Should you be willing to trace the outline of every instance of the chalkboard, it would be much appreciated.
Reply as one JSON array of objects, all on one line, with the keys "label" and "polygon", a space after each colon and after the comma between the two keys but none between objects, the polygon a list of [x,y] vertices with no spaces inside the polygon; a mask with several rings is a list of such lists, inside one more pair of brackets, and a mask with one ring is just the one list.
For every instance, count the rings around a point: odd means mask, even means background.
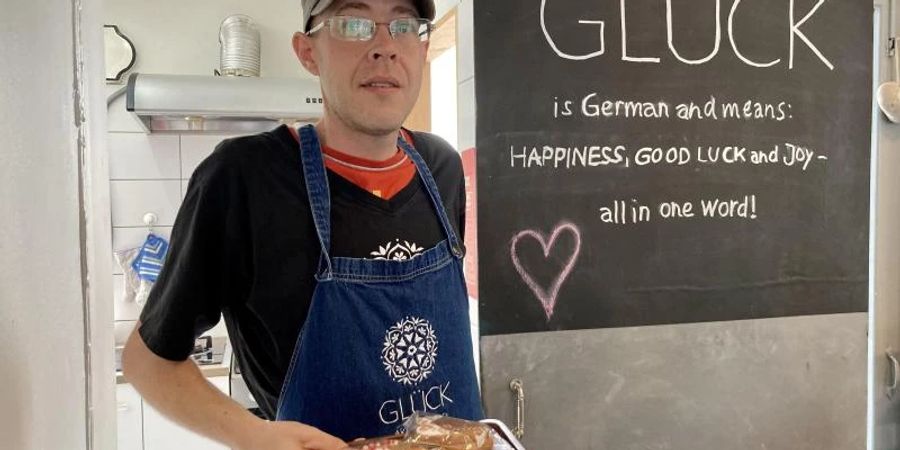
[{"label": "chalkboard", "polygon": [[485,335],[867,311],[869,183],[871,153],[873,22],[871,2],[857,0],[492,0],[474,2],[475,76],[477,111],[479,298],[481,330]]}]

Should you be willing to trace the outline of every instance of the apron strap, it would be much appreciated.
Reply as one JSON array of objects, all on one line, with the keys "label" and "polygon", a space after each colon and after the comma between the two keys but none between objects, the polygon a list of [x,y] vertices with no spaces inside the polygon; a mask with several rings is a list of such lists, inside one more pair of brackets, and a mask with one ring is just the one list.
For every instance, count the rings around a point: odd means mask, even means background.
[{"label": "apron strap", "polygon": [[331,233],[330,224],[330,193],[327,175],[318,137],[313,125],[307,125],[300,128],[298,132],[300,144],[300,153],[305,182],[313,218],[321,248],[321,252],[316,279],[320,281],[330,280],[332,276],[332,269],[331,260],[329,254]]},{"label": "apron strap", "polygon": [[398,137],[398,145],[408,156],[415,164],[420,178],[423,182],[446,235],[453,255],[458,259],[462,259],[465,253],[464,247],[461,244],[449,220],[436,183],[431,173],[423,159],[415,149],[401,137]]},{"label": "apron strap", "polygon": [[[321,254],[316,278],[320,281],[331,280],[333,273],[331,259],[329,254],[331,233],[330,224],[330,193],[325,165],[318,136],[313,125],[305,125],[298,130],[302,166],[310,205],[321,249]],[[417,172],[424,185],[447,238],[452,253],[458,259],[463,259],[465,251],[451,225],[434,178],[420,154],[409,144],[402,137],[398,137],[397,144],[416,165]]]}]

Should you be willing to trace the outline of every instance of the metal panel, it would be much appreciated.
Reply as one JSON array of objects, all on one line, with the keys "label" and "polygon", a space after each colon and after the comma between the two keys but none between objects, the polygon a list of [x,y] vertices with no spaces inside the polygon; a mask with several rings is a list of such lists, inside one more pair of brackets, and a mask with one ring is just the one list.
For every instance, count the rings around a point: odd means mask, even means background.
[{"label": "metal panel", "polygon": [[311,122],[321,117],[323,104],[320,87],[317,80],[303,79],[244,77],[224,77],[185,75],[143,74],[134,73],[129,77],[126,95],[126,109],[134,114],[145,132],[218,132],[227,131],[247,133],[267,131],[281,123],[302,122]]},{"label": "metal panel", "polygon": [[[870,404],[871,450],[900,449],[900,409],[898,405],[899,393],[890,398],[886,395],[892,372],[885,352],[892,348],[896,354],[900,354],[900,277],[896,276],[900,268],[900,215],[900,151],[900,126],[890,123],[876,107],[873,125],[873,177],[874,189],[873,196],[872,243],[870,256],[873,264],[871,313],[872,345],[870,358]],[[875,0],[875,43],[874,80],[876,84],[893,79],[892,62],[888,55],[887,49],[891,20],[898,20],[893,18],[887,1]]]},{"label": "metal panel", "polygon": [[846,314],[563,332],[538,333],[484,337],[481,342],[483,392],[488,415],[514,426],[516,416],[514,396],[508,385],[513,378],[523,379],[526,397],[524,446],[529,449],[616,449],[726,450],[730,449],[851,450],[866,448],[867,313]]}]

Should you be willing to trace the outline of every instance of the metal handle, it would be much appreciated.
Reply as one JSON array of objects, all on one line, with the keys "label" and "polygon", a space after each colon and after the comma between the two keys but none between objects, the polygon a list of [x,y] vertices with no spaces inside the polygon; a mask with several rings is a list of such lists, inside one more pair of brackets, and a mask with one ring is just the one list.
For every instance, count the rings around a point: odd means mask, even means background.
[{"label": "metal handle", "polygon": [[893,398],[894,395],[898,386],[898,377],[900,377],[900,363],[894,355],[892,349],[888,348],[885,353],[885,355],[891,363],[891,372],[890,383],[887,387],[887,393],[888,398]]},{"label": "metal handle", "polygon": [[522,379],[513,379],[510,383],[510,389],[514,391],[516,395],[516,425],[513,432],[517,439],[522,439],[525,433],[525,396]]}]

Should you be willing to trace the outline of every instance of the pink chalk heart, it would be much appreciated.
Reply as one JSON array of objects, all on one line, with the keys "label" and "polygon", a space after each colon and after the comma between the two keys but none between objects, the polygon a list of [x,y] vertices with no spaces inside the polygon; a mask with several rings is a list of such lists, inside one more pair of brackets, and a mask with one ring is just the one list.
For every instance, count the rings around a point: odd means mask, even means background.
[{"label": "pink chalk heart", "polygon": [[[556,227],[548,240],[539,232],[532,230],[524,230],[517,234],[511,241],[511,257],[514,265],[519,274],[541,303],[545,312],[548,321],[552,318],[560,288],[570,274],[574,267],[580,251],[581,243],[580,232],[576,226],[567,222],[563,222]],[[521,239],[527,237],[535,239],[541,245],[545,259],[549,257],[551,251],[557,239],[564,230],[573,234],[575,239],[575,246],[565,265],[553,281],[548,290],[540,286],[522,265],[517,254],[517,246]]]}]

